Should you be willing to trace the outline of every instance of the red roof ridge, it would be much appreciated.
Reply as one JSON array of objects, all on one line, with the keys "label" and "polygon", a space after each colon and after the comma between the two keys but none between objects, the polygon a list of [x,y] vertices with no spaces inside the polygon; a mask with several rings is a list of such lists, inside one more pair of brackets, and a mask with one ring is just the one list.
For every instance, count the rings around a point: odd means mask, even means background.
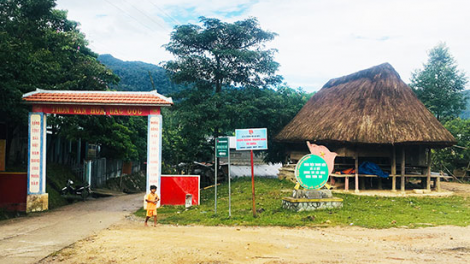
[{"label": "red roof ridge", "polygon": [[29,103],[42,104],[85,104],[114,104],[137,105],[148,105],[169,106],[173,104],[172,98],[166,97],[160,94],[155,90],[147,92],[139,91],[140,92],[122,91],[96,91],[74,90],[50,90],[36,89],[36,90],[23,95],[23,100]]}]

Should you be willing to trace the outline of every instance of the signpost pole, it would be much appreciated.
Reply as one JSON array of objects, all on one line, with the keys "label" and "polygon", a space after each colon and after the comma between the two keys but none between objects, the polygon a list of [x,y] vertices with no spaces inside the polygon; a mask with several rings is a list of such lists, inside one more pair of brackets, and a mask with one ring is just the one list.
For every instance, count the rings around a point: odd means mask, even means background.
[{"label": "signpost pole", "polygon": [[268,150],[267,139],[267,128],[251,128],[249,129],[236,129],[235,133],[236,141],[236,151],[242,150],[242,151],[246,150],[250,150],[251,162],[252,186],[252,197],[253,217],[256,217],[255,195],[254,174],[253,150]]},{"label": "signpost pole", "polygon": [[230,139],[228,142],[228,175],[229,197],[229,217],[231,217],[231,184],[230,167]]},{"label": "signpost pole", "polygon": [[250,151],[251,161],[251,167],[252,185],[252,203],[253,217],[256,217],[255,198],[255,193],[254,176],[254,169],[253,154],[253,150]]},{"label": "signpost pole", "polygon": [[214,160],[215,168],[215,186],[214,184],[215,190],[215,208],[214,210],[216,215],[217,213],[217,155],[217,142],[218,138],[216,138],[215,141],[215,157],[214,155],[215,162]]},{"label": "signpost pole", "polygon": [[[222,137],[220,138],[216,138],[215,141],[215,162],[216,166],[215,171],[215,214],[217,211],[217,162],[217,158],[223,157],[222,158],[228,157],[228,162],[230,165],[229,148],[229,138],[227,137]],[[229,173],[228,171],[229,179],[229,216],[231,215],[230,208],[230,166],[228,167]]]}]

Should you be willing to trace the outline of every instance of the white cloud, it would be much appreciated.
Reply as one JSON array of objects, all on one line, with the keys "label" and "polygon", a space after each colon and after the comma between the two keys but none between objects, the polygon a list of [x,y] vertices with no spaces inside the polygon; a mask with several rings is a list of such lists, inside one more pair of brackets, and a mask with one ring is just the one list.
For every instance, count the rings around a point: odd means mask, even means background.
[{"label": "white cloud", "polygon": [[460,69],[470,74],[470,53],[466,51],[470,44],[470,31],[466,28],[470,23],[470,17],[467,13],[470,8],[470,2],[463,0],[417,0],[413,1],[399,0],[388,1],[366,0],[349,1],[345,0],[287,1],[279,0],[240,1],[146,0],[137,1],[125,0],[84,0],[80,1],[58,0],[58,8],[69,10],[69,18],[80,22],[82,30],[90,41],[92,49],[99,53],[109,53],[123,60],[140,60],[156,64],[172,57],[161,46],[169,41],[169,35],[175,22],[186,23],[196,23],[199,16],[214,17],[234,21],[251,16],[258,17],[262,28],[280,34],[269,46],[279,50],[276,59],[281,65],[280,72],[291,87],[301,86],[308,90],[317,90],[329,79],[338,77],[385,62],[390,62],[400,74],[404,81],[408,83],[411,72],[427,60],[427,51],[442,41],[446,42],[457,61]]}]

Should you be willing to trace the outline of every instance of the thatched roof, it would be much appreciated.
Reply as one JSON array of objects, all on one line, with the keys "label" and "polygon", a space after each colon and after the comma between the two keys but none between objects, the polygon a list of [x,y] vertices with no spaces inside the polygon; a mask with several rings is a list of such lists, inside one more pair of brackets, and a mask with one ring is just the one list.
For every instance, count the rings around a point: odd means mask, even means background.
[{"label": "thatched roof", "polygon": [[454,138],[420,101],[411,89],[401,80],[399,75],[390,64],[385,63],[380,65],[345,76],[328,81],[305,105],[288,125],[276,136],[276,140],[283,142],[302,143],[308,140],[315,142],[331,142],[359,144],[422,144],[440,146],[449,146],[456,143]]}]

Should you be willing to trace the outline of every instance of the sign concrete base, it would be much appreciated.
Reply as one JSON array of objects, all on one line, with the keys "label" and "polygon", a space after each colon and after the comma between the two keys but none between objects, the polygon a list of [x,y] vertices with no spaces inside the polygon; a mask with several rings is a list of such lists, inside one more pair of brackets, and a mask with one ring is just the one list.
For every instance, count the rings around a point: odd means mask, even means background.
[{"label": "sign concrete base", "polygon": [[26,209],[26,213],[44,211],[48,210],[48,194],[46,193],[44,194],[40,194],[28,195],[27,198]]},{"label": "sign concrete base", "polygon": [[286,209],[292,210],[297,212],[304,211],[311,211],[324,209],[328,209],[341,208],[343,205],[343,199],[334,197],[330,198],[310,199],[302,198],[304,199],[298,199],[290,197],[282,198],[282,207]]}]

